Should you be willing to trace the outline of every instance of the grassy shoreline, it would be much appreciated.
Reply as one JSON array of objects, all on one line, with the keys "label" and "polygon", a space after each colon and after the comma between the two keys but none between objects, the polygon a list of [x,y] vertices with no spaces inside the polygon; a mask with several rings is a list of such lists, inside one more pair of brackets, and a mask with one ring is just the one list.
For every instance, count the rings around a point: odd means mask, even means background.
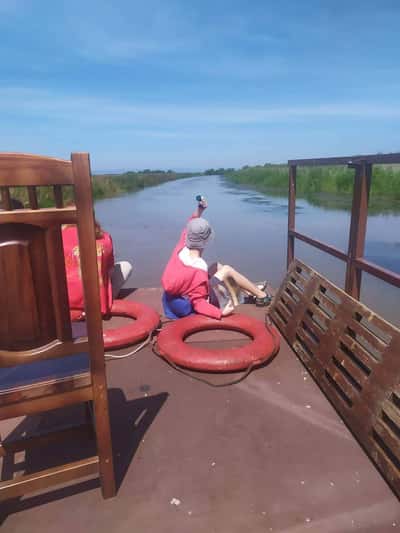
[{"label": "grassy shoreline", "polygon": [[[307,199],[311,204],[327,208],[348,210],[351,206],[354,177],[354,171],[345,167],[299,167],[297,171],[297,193],[298,197]],[[288,165],[266,165],[251,167],[247,166],[237,170],[224,170],[222,174],[227,180],[233,183],[253,188],[260,192],[278,195],[287,195],[288,179]],[[373,169],[373,176],[371,185],[370,204],[370,213],[400,213],[400,166],[382,166],[375,165]]]},{"label": "grassy shoreline", "polygon": [[[93,199],[96,200],[110,198],[138,191],[148,187],[156,186],[166,182],[189,177],[194,173],[184,173],[145,170],[141,172],[127,172],[120,174],[105,174],[93,175],[92,180]],[[49,207],[54,205],[54,194],[50,187],[38,187],[37,192],[39,205],[42,207]],[[23,204],[28,206],[28,195],[25,188],[16,187],[11,189],[11,196],[25,203]],[[64,187],[63,194],[65,206],[72,202],[72,187]]]}]

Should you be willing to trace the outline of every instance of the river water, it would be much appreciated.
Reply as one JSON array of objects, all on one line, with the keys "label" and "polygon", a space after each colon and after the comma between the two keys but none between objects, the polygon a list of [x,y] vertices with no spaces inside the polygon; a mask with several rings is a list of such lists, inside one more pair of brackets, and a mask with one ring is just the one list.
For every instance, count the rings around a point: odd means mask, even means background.
[{"label": "river water", "polygon": [[[128,285],[140,287],[159,286],[161,274],[173,248],[188,218],[196,206],[195,195],[201,194],[207,197],[209,206],[203,216],[209,220],[215,231],[215,239],[208,244],[204,257],[208,263],[218,260],[231,265],[255,281],[268,279],[275,287],[279,285],[285,273],[287,236],[287,197],[272,196],[239,186],[235,186],[218,176],[200,176],[170,182],[129,195],[96,202],[96,216],[104,227],[113,236],[116,260],[127,259],[134,265],[134,274]],[[312,205],[303,199],[298,199],[296,207],[296,229],[308,235],[333,245],[343,250],[347,250],[350,219],[349,211],[322,208]],[[368,218],[366,257],[384,267],[400,272],[400,215],[374,215]],[[386,318],[400,326],[399,300],[400,290],[364,274],[361,300]],[[296,256],[325,275],[340,287],[344,287],[344,263],[301,242],[296,240]]]}]

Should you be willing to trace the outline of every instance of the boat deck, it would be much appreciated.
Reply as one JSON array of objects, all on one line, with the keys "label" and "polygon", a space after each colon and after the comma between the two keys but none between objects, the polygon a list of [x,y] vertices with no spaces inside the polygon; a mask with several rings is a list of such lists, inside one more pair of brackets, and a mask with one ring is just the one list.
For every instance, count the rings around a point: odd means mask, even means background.
[{"label": "boat deck", "polygon": [[[253,372],[247,379],[236,385],[224,388],[212,388],[179,373],[153,354],[148,346],[132,358],[107,362],[107,369],[110,391],[110,408],[116,471],[119,489],[115,499],[103,501],[97,480],[88,480],[41,495],[31,495],[19,501],[9,502],[2,507],[3,532],[48,532],[181,533],[311,532],[326,533],[340,532],[385,533],[400,528],[400,503],[283,339],[280,352],[268,365]],[[242,342],[233,331],[196,334],[191,340],[216,346]],[[47,467],[57,461],[53,447],[50,453],[44,449],[19,459],[26,469]],[[160,289],[138,289],[127,296],[160,308]],[[61,460],[82,458],[89,450],[79,442],[73,442],[56,453]],[[66,423],[84,414],[80,406],[47,416],[46,423]],[[264,318],[265,310],[246,304],[239,311]],[[43,427],[43,418],[31,417],[22,429],[28,431],[38,426]],[[217,382],[231,380],[233,375],[216,375],[209,378]],[[10,431],[16,426],[16,420],[7,426]]]}]

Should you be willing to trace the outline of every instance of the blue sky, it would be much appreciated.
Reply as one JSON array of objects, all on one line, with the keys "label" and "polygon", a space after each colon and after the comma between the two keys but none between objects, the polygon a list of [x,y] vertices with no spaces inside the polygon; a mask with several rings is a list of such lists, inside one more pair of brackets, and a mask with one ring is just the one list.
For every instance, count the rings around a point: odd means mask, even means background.
[{"label": "blue sky", "polygon": [[178,0],[114,1],[0,0],[0,151],[20,151],[66,157],[73,151],[90,151],[93,169],[165,168],[192,169],[285,161],[289,158],[400,151],[400,5],[399,1],[263,0]]}]

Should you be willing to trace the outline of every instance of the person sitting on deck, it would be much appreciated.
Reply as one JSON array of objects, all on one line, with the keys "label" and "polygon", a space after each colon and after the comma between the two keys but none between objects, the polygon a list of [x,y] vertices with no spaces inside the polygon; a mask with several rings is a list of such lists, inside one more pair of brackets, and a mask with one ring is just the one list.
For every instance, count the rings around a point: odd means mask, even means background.
[{"label": "person sitting on deck", "polygon": [[202,257],[205,246],[212,236],[214,232],[206,219],[200,217],[207,206],[206,200],[202,199],[183,232],[165,268],[162,278],[162,285],[164,290],[163,299],[164,312],[167,317],[175,319],[192,314],[193,312],[219,319],[232,313],[234,309],[231,299],[224,297],[228,294],[223,282],[232,279],[239,288],[254,296],[256,305],[261,306],[268,305],[272,298],[264,291],[265,287],[260,288],[230,266],[217,263],[209,268]]},{"label": "person sitting on deck", "polygon": [[[98,271],[100,290],[101,311],[103,316],[109,316],[113,301],[118,295],[122,287],[132,273],[132,267],[130,263],[126,261],[114,262],[114,257],[113,244],[111,235],[102,229],[99,223],[95,220]],[[62,233],[66,270],[69,301],[71,311],[81,311],[83,318],[84,314],[84,299],[82,282],[81,277],[79,243],[77,228],[75,225],[65,225],[62,229]]]}]

